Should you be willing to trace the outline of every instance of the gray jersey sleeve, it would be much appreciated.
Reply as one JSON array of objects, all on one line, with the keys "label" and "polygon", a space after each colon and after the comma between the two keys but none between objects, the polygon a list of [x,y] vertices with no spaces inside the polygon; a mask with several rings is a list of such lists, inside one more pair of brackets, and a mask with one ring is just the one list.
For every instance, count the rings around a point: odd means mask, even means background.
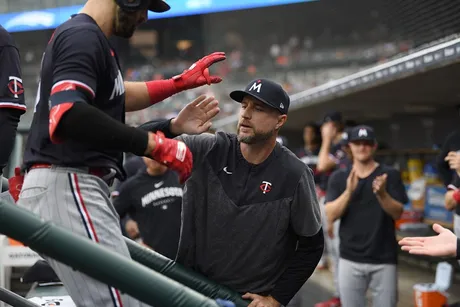
[{"label": "gray jersey sleeve", "polygon": [[291,222],[293,229],[297,235],[307,237],[315,235],[319,230],[322,225],[320,209],[316,194],[313,174],[311,169],[306,169],[301,177],[293,198],[291,205]]},{"label": "gray jersey sleeve", "polygon": [[209,133],[205,133],[198,135],[182,135],[175,138],[182,141],[185,143],[192,153],[194,166],[199,165],[204,161],[205,157],[214,145],[216,142],[216,135]]}]

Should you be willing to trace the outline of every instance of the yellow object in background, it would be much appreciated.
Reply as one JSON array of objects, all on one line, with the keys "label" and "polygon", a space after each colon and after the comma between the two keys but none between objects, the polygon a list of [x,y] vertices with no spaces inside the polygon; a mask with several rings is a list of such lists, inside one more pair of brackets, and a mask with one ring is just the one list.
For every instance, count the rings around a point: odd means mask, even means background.
[{"label": "yellow object in background", "polygon": [[423,163],[421,159],[411,158],[407,161],[409,179],[411,183],[414,181],[423,177]]}]

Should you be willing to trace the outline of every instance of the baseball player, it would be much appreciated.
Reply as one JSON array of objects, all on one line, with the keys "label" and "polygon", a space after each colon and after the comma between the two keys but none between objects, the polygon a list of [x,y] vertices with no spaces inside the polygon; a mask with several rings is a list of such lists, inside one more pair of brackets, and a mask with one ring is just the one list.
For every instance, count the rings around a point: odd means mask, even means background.
[{"label": "baseball player", "polygon": [[241,104],[236,135],[224,133],[178,136],[192,151],[194,164],[191,177],[186,182],[182,208],[182,226],[177,261],[217,282],[243,294],[243,298],[251,300],[250,307],[271,307],[286,306],[313,272],[322,255],[324,238],[321,227],[321,215],[315,191],[315,185],[312,171],[289,150],[276,141],[277,134],[286,121],[290,100],[288,95],[279,84],[267,79],[257,79],[250,83],[244,91],[232,91],[230,97]]},{"label": "baseball player", "polygon": [[[314,178],[316,187],[316,191],[319,203],[324,203],[325,191],[326,187],[323,185],[327,185],[327,178],[316,169],[318,161],[318,157],[321,145],[321,133],[320,128],[315,122],[309,122],[304,125],[303,132],[303,136],[304,146],[296,151],[297,157],[309,167],[311,168],[314,174]],[[322,257],[318,265],[318,269],[325,269],[327,266],[327,246],[325,246]]]},{"label": "baseball player", "polygon": [[[118,197],[114,200],[114,206],[121,219],[128,215],[131,220],[126,221],[127,231],[132,239],[141,239],[143,243],[163,255],[171,259],[175,258],[178,246],[181,220],[181,209],[183,190],[182,186],[176,173],[170,170],[165,166],[150,158],[144,157],[144,169],[123,183],[120,188]],[[137,234],[134,225],[134,223],[138,228]]]},{"label": "baseball player", "polygon": [[455,257],[456,259],[460,259],[460,238],[458,237],[448,229],[447,229],[436,223],[432,225],[433,229],[439,235],[428,237],[405,237],[398,242],[402,250],[407,251],[411,254],[438,257]]},{"label": "baseball player", "polygon": [[377,145],[373,129],[367,126],[361,125],[351,129],[349,136],[349,144],[353,157],[353,168],[341,169],[334,172],[329,180],[326,195],[326,214],[329,221],[341,220],[339,232],[340,240],[340,256],[338,268],[339,290],[342,307],[366,306],[366,292],[370,287],[373,297],[373,307],[395,307],[397,303],[397,244],[395,238],[395,230],[394,221],[399,218],[403,211],[403,204],[408,201],[404,185],[399,172],[391,167],[377,163],[374,159],[374,155]]},{"label": "baseball player", "polygon": [[[460,129],[456,129],[450,133],[445,139],[441,147],[440,152],[436,158],[436,165],[439,172],[439,175],[443,182],[446,187],[453,181],[454,177],[454,173],[451,168],[448,162],[445,158],[447,157],[450,152],[456,152],[460,150]],[[456,105],[456,110],[460,116],[460,105]]]},{"label": "baseball player", "polygon": [[[344,127],[344,123],[341,113],[335,111],[326,114],[322,122],[321,131],[321,135],[322,141],[318,156],[316,171],[320,174],[321,178],[319,185],[321,195],[326,195],[329,178],[333,171],[339,168],[343,168],[347,166],[347,156],[342,147]],[[330,261],[330,266],[333,275],[334,285],[334,293],[332,298],[326,301],[315,304],[315,307],[340,307],[341,305],[339,290],[338,266],[339,256],[339,237],[337,234],[340,224],[340,219],[333,223],[327,221],[323,205],[325,197],[321,198],[323,221],[323,230],[327,233],[325,242],[327,254]]]},{"label": "baseball player", "polygon": [[460,181],[459,172],[460,174],[460,153],[454,152],[452,151],[448,153],[444,159],[449,166],[450,171],[453,171],[454,173],[452,177],[453,178],[452,182],[447,186],[448,190],[445,196],[445,205],[446,209],[450,211],[454,211],[453,223],[455,235],[460,236]]},{"label": "baseball player", "polygon": [[0,25],[0,132],[0,192],[1,190],[3,170],[8,163],[12,151],[14,146],[17,128],[21,115],[25,113],[26,107],[24,100],[24,87],[23,89],[19,52],[11,35]]},{"label": "baseball player", "polygon": [[[209,65],[225,59],[224,53],[214,53],[198,61],[180,75],[167,80],[140,82],[124,82],[115,51],[111,47],[108,38],[113,35],[129,38],[138,25],[147,19],[147,10],[162,12],[169,10],[169,5],[160,0],[89,0],[80,12],[58,27],[50,39],[43,56],[37,102],[24,156],[24,168],[26,173],[18,204],[38,215],[45,220],[49,220],[128,258],[129,252],[123,238],[119,224],[119,218],[109,198],[109,188],[115,177],[121,179],[125,176],[122,165],[123,152],[130,152],[137,155],[154,157],[179,173],[181,179],[186,178],[191,169],[192,162],[191,153],[183,143],[124,124],[125,111],[133,111],[143,109],[181,91],[222,81],[219,77],[209,75]],[[138,306],[139,302],[121,294],[118,290],[101,283],[54,260],[44,256],[66,287],[70,295],[78,306]],[[210,119],[218,113],[217,101],[201,96],[191,105],[195,109],[199,109]]]}]

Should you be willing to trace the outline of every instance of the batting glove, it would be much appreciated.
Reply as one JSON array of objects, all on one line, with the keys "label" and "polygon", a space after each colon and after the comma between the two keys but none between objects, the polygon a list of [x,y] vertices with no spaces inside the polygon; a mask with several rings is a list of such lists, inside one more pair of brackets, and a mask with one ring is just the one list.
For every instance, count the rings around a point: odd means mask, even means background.
[{"label": "batting glove", "polygon": [[222,61],[226,59],[225,52],[216,52],[211,54],[204,57],[191,65],[189,69],[184,71],[183,73],[172,78],[174,82],[177,92],[185,90],[191,89],[202,86],[206,84],[209,85],[221,82],[222,78],[215,76],[210,76],[209,67],[214,63]]},{"label": "batting glove", "polygon": [[157,161],[169,167],[169,168],[178,172],[180,176],[180,183],[183,183],[190,177],[193,165],[193,157],[191,152],[187,146],[181,141],[166,138],[162,132],[159,131],[154,134],[154,139],[156,144],[154,149],[151,154],[152,158]]}]

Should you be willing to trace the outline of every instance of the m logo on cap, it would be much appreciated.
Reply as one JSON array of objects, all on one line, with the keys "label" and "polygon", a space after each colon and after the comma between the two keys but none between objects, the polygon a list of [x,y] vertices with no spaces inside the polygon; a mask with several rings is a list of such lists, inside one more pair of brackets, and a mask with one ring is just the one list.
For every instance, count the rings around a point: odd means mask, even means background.
[{"label": "m logo on cap", "polygon": [[254,82],[252,86],[249,89],[249,91],[257,90],[257,91],[259,94],[261,89],[262,83],[260,81],[258,82]]},{"label": "m logo on cap", "polygon": [[368,135],[367,130],[365,129],[360,129],[358,133],[358,136],[361,137],[367,137]]}]

